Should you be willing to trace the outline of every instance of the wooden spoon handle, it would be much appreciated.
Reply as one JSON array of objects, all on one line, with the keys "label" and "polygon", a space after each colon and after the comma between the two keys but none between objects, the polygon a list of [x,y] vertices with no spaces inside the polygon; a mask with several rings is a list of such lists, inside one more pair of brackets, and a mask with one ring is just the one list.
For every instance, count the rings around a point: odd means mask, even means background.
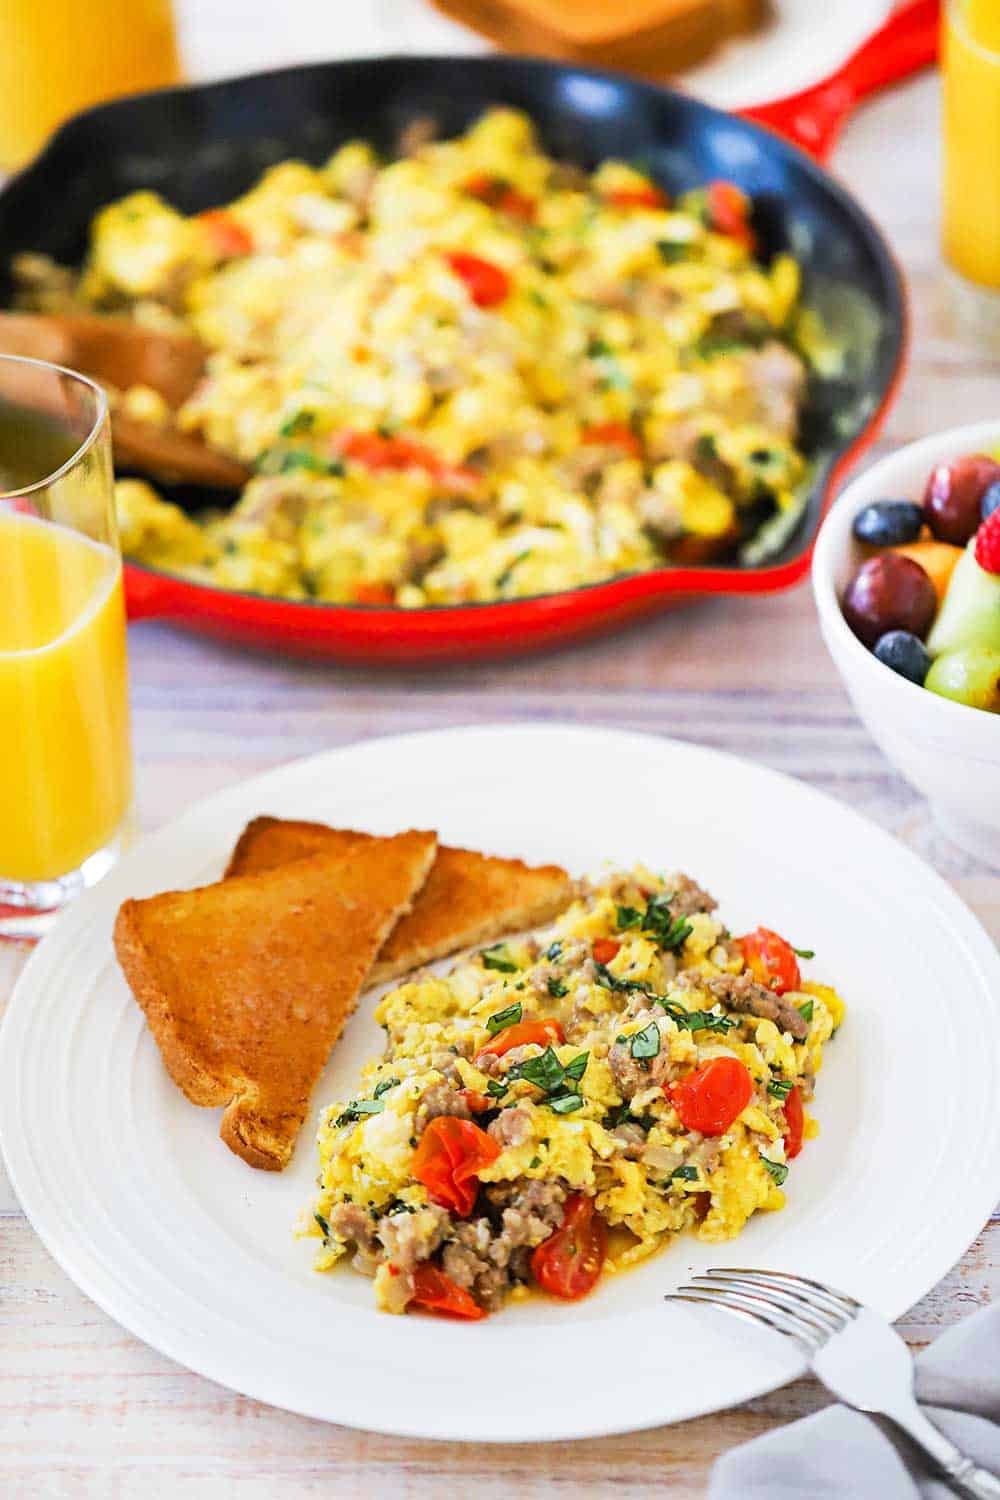
[{"label": "wooden spoon handle", "polygon": [[166,481],[176,480],[216,488],[239,490],[251,478],[251,471],[238,461],[190,436],[173,428],[160,428],[115,413],[112,417],[112,436],[116,465],[151,475]]}]

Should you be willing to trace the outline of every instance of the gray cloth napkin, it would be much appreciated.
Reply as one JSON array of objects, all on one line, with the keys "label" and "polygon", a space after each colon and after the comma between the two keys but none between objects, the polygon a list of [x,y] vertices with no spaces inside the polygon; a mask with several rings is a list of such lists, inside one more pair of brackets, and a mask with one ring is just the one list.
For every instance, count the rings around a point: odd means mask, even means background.
[{"label": "gray cloth napkin", "polygon": [[[708,1500],[827,1500],[827,1496],[853,1500],[953,1500],[955,1492],[933,1474],[930,1466],[902,1442],[897,1447],[877,1422],[838,1404],[735,1448],[718,1460],[712,1472]],[[1000,1474],[1000,1304],[978,1312],[941,1336],[916,1359],[916,1393],[931,1420],[974,1461],[992,1473]]]}]

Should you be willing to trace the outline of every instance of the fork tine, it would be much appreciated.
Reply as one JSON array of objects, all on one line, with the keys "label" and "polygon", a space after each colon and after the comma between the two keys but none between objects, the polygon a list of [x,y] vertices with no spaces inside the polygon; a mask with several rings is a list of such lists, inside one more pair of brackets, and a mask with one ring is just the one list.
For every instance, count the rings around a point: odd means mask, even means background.
[{"label": "fork tine", "polygon": [[802,1345],[811,1353],[817,1352],[828,1336],[826,1329],[819,1335],[805,1322],[777,1307],[736,1292],[690,1285],[680,1288],[676,1293],[666,1294],[665,1300],[687,1302],[717,1307],[755,1323],[762,1324]]},{"label": "fork tine", "polygon": [[848,1318],[854,1318],[862,1309],[861,1304],[849,1296],[817,1281],[790,1273],[741,1267],[711,1268],[704,1275],[722,1280],[735,1276],[749,1277],[755,1280],[781,1285],[806,1297],[814,1304],[821,1303],[830,1310],[846,1314]]},{"label": "fork tine", "polygon": [[834,1311],[801,1295],[755,1277],[727,1273],[719,1276],[709,1275],[693,1277],[694,1285],[704,1284],[709,1287],[721,1287],[747,1295],[759,1297],[773,1306],[800,1317],[828,1336],[840,1331],[851,1319],[847,1314],[838,1309]]}]

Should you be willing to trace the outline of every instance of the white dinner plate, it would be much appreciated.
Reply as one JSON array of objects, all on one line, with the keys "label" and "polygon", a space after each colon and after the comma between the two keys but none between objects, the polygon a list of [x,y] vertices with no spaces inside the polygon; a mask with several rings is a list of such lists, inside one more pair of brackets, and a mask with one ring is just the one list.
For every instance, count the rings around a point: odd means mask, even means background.
[{"label": "white dinner plate", "polygon": [[[662,1295],[695,1270],[726,1263],[790,1269],[834,1284],[896,1318],[949,1270],[980,1229],[1000,1192],[1000,954],[952,890],[900,844],[841,804],[779,774],[697,746],[630,734],[554,725],[472,728],[378,740],[290,765],[212,797],[142,843],[64,916],[24,969],[0,1033],[0,1137],[13,1184],[42,1241],[77,1284],[123,1326],[189,1368],[255,1398],[329,1421],[406,1436],[490,1440],[564,1439],[632,1430],[713,1411],[777,1387],[802,1368],[785,1343],[705,1311],[663,1304]],[[829,1050],[814,1105],[822,1130],[791,1169],[784,1212],[757,1216],[735,1243],[707,1247],[689,1237],[575,1305],[534,1298],[473,1325],[376,1313],[369,1281],[347,1270],[320,1277],[310,1268],[316,1242],[293,1237],[317,1171],[313,1135],[322,1105],[351,1095],[359,1064],[382,1046],[370,999],[362,1002],[319,1086],[292,1164],[282,1175],[254,1172],[218,1141],[218,1112],[192,1107],[172,1085],[111,954],[111,928],[121,900],[217,877],[244,822],[261,813],[314,818],[379,832],[435,827],[446,841],[592,871],[608,860],[688,870],[715,894],[734,932],[762,923],[817,951],[808,973],[838,985],[850,1010]]]}]

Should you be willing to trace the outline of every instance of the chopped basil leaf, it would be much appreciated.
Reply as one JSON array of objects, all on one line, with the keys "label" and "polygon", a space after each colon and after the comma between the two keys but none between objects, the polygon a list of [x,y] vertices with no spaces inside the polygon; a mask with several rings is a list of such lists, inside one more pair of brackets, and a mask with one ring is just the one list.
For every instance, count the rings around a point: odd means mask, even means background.
[{"label": "chopped basil leaf", "polygon": [[311,430],[314,426],[316,413],[311,410],[305,409],[297,412],[286,420],[279,429],[280,436],[286,438],[300,435]]},{"label": "chopped basil leaf", "polygon": [[512,960],[505,943],[498,943],[480,952],[480,958],[485,968],[505,973],[517,973],[520,966]]},{"label": "chopped basil leaf", "polygon": [[788,1175],[789,1170],[787,1164],[777,1163],[772,1161],[762,1155],[760,1159],[776,1185],[781,1186],[785,1181]]},{"label": "chopped basil leaf", "polygon": [[699,358],[708,359],[717,356],[742,351],[753,346],[749,339],[722,332],[707,332],[697,340],[694,349]]},{"label": "chopped basil leaf", "polygon": [[656,244],[656,248],[664,264],[673,264],[683,260],[690,250],[690,246],[682,241],[658,240]]},{"label": "chopped basil leaf", "polygon": [[516,1002],[510,1006],[491,1015],[486,1022],[487,1031],[491,1037],[508,1028],[520,1022],[522,1018],[523,1010],[521,1002]]},{"label": "chopped basil leaf", "polygon": [[501,1098],[506,1094],[508,1087],[507,1083],[499,1080],[490,1079],[487,1083],[486,1088],[487,1094],[493,1098]]},{"label": "chopped basil leaf", "polygon": [[542,1159],[540,1156],[536,1155],[529,1161],[529,1169],[536,1169],[541,1165]]},{"label": "chopped basil leaf", "polygon": [[781,1101],[785,1101],[794,1086],[793,1081],[774,1078],[768,1083],[767,1089],[767,1093],[773,1097]]},{"label": "chopped basil leaf", "polygon": [[546,1093],[550,1093],[563,1084],[565,1076],[565,1069],[550,1044],[540,1056],[529,1058],[511,1068],[508,1073],[508,1080],[519,1078],[524,1079],[540,1088]]},{"label": "chopped basil leaf", "polygon": [[358,1120],[365,1116],[381,1113],[385,1107],[384,1100],[376,1098],[351,1101],[340,1115],[336,1118],[335,1125],[340,1127]]},{"label": "chopped basil leaf", "polygon": [[704,1030],[725,1034],[739,1023],[730,1017],[711,1011],[686,1011],[684,1007],[663,997],[655,997],[680,1030],[687,1030],[693,1033]]},{"label": "chopped basil leaf", "polygon": [[810,949],[792,947],[792,950],[798,957],[809,960],[815,958],[815,951]]},{"label": "chopped basil leaf", "polygon": [[328,1238],[330,1234],[330,1227],[328,1221],[318,1213],[314,1213],[313,1217],[322,1231],[324,1238]]},{"label": "chopped basil leaf", "polygon": [[589,1051],[580,1054],[564,1067],[565,1076],[577,1082],[582,1079],[586,1070],[589,1058]]},{"label": "chopped basil leaf", "polygon": [[617,925],[619,930],[640,928],[666,951],[675,950],[681,946],[692,930],[691,924],[684,918],[673,918],[669,904],[670,898],[665,894],[661,893],[650,897],[644,913],[633,907],[618,905],[617,910]]},{"label": "chopped basil leaf", "polygon": [[547,985],[548,993],[554,998],[561,999],[568,993],[568,986],[564,981],[554,976],[550,976],[547,981]]},{"label": "chopped basil leaf", "polygon": [[549,1097],[545,1102],[552,1110],[559,1114],[568,1114],[581,1108],[584,1102],[580,1095],[575,1093],[566,1093]]},{"label": "chopped basil leaf", "polygon": [[705,432],[698,436],[695,447],[695,457],[703,462],[708,462],[714,460],[718,457],[718,449],[715,437],[710,433]]},{"label": "chopped basil leaf", "polygon": [[670,1175],[668,1181],[672,1181],[676,1179],[687,1181],[695,1181],[699,1179],[699,1172],[698,1168],[692,1165],[682,1165],[674,1170]]},{"label": "chopped basil leaf", "polygon": [[558,960],[561,956],[562,952],[562,946],[560,941],[556,940],[549,946],[544,955],[547,960],[554,961]]},{"label": "chopped basil leaf", "polygon": [[657,1056],[660,1050],[660,1035],[656,1022],[650,1022],[647,1026],[630,1038],[630,1051],[633,1058],[639,1060],[644,1060]]},{"label": "chopped basil leaf", "polygon": [[302,470],[329,476],[342,476],[345,472],[343,463],[336,459],[326,459],[306,449],[290,449],[279,453],[271,452],[263,456],[258,465],[263,472],[282,474]]},{"label": "chopped basil leaf", "polygon": [[510,581],[516,568],[531,555],[531,548],[522,551],[514,557],[495,579],[494,583],[495,589],[503,589]]},{"label": "chopped basil leaf", "polygon": [[811,999],[797,1007],[804,1020],[807,1022],[812,1022],[814,1011],[814,1001]]},{"label": "chopped basil leaf", "polygon": [[374,1099],[379,1099],[386,1092],[393,1087],[399,1085],[400,1079],[393,1077],[379,1083],[374,1089],[373,1094]]},{"label": "chopped basil leaf", "polygon": [[673,918],[670,909],[670,897],[664,894],[652,896],[648,902],[643,927],[665,951],[673,951],[680,948],[693,929],[691,923],[682,917]]},{"label": "chopped basil leaf", "polygon": [[619,978],[611,973],[605,964],[595,962],[596,979],[598,984],[611,991],[631,993],[638,992],[649,995],[651,999],[655,998],[645,982]]}]

